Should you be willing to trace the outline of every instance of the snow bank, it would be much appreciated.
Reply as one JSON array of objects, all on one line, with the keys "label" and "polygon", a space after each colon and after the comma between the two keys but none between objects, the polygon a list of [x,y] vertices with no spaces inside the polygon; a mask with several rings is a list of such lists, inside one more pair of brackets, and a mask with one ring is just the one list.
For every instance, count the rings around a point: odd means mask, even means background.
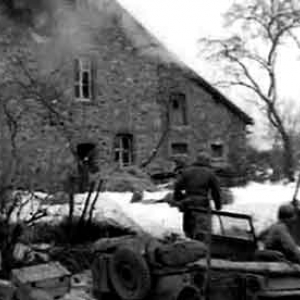
[{"label": "snow bank", "polygon": [[[105,192],[100,194],[97,200],[94,212],[95,220],[102,221],[108,220],[121,226],[126,228],[130,228],[135,231],[141,231],[149,233],[157,237],[162,237],[168,234],[173,233],[183,235],[181,227],[181,215],[176,208],[172,208],[166,203],[153,204],[131,203],[132,193],[130,192],[123,193],[111,192]],[[67,204],[62,205],[53,205],[47,206],[48,216],[48,220],[59,220],[68,214],[69,208]],[[75,203],[74,214],[79,216],[81,214],[87,194],[79,194],[75,196]],[[168,191],[155,192],[144,192],[144,199],[160,199],[164,197]],[[91,199],[93,200],[95,194],[92,194]]]},{"label": "snow bank", "polygon": [[[111,193],[107,192],[100,195],[96,208],[96,213],[95,215],[98,220],[101,215],[103,219],[108,217],[117,221],[127,227],[135,228],[137,230],[142,230],[158,237],[161,237],[172,232],[172,233],[183,234],[181,227],[181,215],[176,208],[172,208],[167,204],[163,203],[155,204],[131,203],[132,193]],[[160,192],[144,192],[144,199],[162,199],[168,191],[162,191]]]},{"label": "snow bank", "polygon": [[293,197],[295,187],[295,183],[287,184],[279,183],[275,184],[267,183],[250,183],[244,187],[231,188],[234,196],[234,203],[224,206],[223,210],[248,214],[252,216],[256,232],[259,232],[267,227],[275,221],[277,217],[277,210],[281,204],[290,202]]},{"label": "snow bank", "polygon": [[[95,207],[94,216],[98,221],[110,220],[124,227],[132,229],[136,231],[145,231],[157,237],[161,237],[173,233],[183,235],[182,226],[182,215],[177,208],[171,207],[165,203],[150,204],[140,203],[131,203],[132,192],[123,193],[105,192],[100,194]],[[238,212],[252,215],[256,232],[259,232],[276,220],[277,210],[282,203],[291,202],[296,184],[288,184],[280,183],[276,184],[266,183],[262,184],[258,183],[251,183],[244,187],[232,188],[234,198],[234,202],[223,207],[224,211]],[[42,205],[47,208],[49,220],[58,220],[68,214],[68,204],[61,205]],[[170,191],[165,189],[157,192],[143,192],[143,199],[162,199]],[[75,215],[80,215],[86,198],[88,194],[78,194],[75,198]],[[32,203],[23,208],[23,215],[32,213],[32,209],[39,207],[35,201],[34,206]],[[43,198],[46,195],[38,195]]]},{"label": "snow bank", "polygon": [[[295,183],[289,184],[279,183],[275,184],[269,183],[250,183],[244,187],[231,188],[234,198],[234,203],[223,206],[223,211],[238,212],[248,214],[252,216],[256,232],[259,233],[275,221],[277,217],[277,211],[280,205],[291,201],[294,193]],[[171,207],[167,204],[163,203],[155,204],[130,203],[130,193],[126,194],[108,193],[101,197],[109,197],[109,201],[117,203],[124,214],[140,226],[144,230],[158,237],[168,234],[172,232],[177,234],[182,235],[182,214],[175,208]],[[143,200],[150,199],[161,199],[170,191],[166,190],[152,193],[148,192],[144,192]],[[98,205],[102,202],[100,201]]]}]

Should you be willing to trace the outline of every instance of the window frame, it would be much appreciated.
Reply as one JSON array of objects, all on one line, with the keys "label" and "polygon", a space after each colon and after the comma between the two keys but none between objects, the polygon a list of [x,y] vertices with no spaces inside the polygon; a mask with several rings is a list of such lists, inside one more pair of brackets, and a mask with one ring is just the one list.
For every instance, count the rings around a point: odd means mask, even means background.
[{"label": "window frame", "polygon": [[[226,151],[224,143],[220,141],[215,141],[210,143],[210,151],[212,160],[225,160],[226,156]],[[216,155],[216,153],[213,148],[215,146],[221,146],[221,155]]]},{"label": "window frame", "polygon": [[[170,114],[170,121],[172,126],[188,126],[189,122],[188,121],[187,102],[187,98],[185,93],[183,92],[177,91],[179,92],[172,92],[169,94],[170,110],[169,108]],[[174,118],[174,115],[180,113],[180,117],[181,121],[180,123],[176,122],[176,118]],[[176,102],[176,108],[174,107]]]},{"label": "window frame", "polygon": [[[115,136],[114,143],[113,151],[114,155],[114,161],[121,167],[125,167],[133,165],[134,161],[133,148],[134,141],[133,136],[132,134],[124,133],[120,133]],[[127,155],[128,159],[128,162],[125,162],[125,156],[123,155]],[[128,143],[128,147],[125,147],[125,143]]]},{"label": "window frame", "polygon": [[[79,57],[74,59],[74,95],[76,100],[78,101],[89,102],[92,100],[93,96],[93,69],[92,61],[90,58],[86,57]],[[88,78],[87,83],[84,83],[84,75],[85,71],[88,75]],[[85,92],[84,89],[85,85],[87,85],[88,91],[88,97],[84,96]],[[78,96],[77,94],[77,89],[79,92]]]}]

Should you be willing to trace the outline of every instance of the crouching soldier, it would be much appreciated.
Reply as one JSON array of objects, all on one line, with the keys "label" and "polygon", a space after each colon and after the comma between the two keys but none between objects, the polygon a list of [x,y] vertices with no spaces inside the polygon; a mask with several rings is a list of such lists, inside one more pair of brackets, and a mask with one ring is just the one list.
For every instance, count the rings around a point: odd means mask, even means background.
[{"label": "crouching soldier", "polygon": [[273,250],[281,252],[287,260],[300,264],[300,251],[295,241],[290,232],[291,228],[296,216],[295,212],[295,208],[291,205],[287,204],[288,205],[283,205],[279,207],[278,214],[278,221],[269,228],[264,241],[265,245],[265,249],[269,250]]},{"label": "crouching soldier", "polygon": [[[216,176],[210,166],[210,161],[209,157],[206,153],[202,153],[197,156],[196,161],[191,166],[184,168],[180,174],[179,174],[174,187],[174,199],[183,213],[183,229],[186,236],[190,238],[202,240],[205,236],[210,227],[210,222],[209,209],[210,207],[209,194],[214,201],[216,210],[221,210],[221,204],[220,187]],[[195,210],[198,208],[203,209],[207,212],[202,213]]]}]

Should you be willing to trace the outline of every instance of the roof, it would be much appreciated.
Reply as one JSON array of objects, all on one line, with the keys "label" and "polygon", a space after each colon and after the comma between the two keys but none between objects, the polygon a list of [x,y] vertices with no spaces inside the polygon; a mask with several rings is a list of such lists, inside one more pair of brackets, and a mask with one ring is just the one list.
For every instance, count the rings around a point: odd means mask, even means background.
[{"label": "roof", "polygon": [[[139,54],[153,58],[160,63],[165,65],[172,64],[179,68],[185,76],[212,95],[214,99],[224,105],[244,122],[247,124],[252,124],[254,123],[252,119],[236,105],[223,95],[219,90],[214,87],[185,63],[175,54],[171,51],[147,29],[143,25],[140,21],[135,18],[129,11],[120,4],[118,0],[99,0],[95,1],[91,0],[86,0],[87,2],[97,6],[99,13],[105,12],[104,14],[113,18],[117,18],[120,22],[119,23],[127,37],[131,40],[133,45]],[[44,20],[48,21],[52,20],[50,16]],[[34,26],[35,30],[38,30],[38,26]],[[75,29],[75,32],[77,36],[79,35]],[[72,17],[70,21],[74,21]],[[97,10],[91,10],[94,12]]]},{"label": "roof", "polygon": [[135,18],[134,16],[118,3],[115,8],[122,11],[120,15],[122,19],[122,25],[125,30],[126,34],[130,37],[140,54],[159,58],[161,63],[169,64],[170,63],[175,64],[182,72],[185,76],[212,95],[215,100],[224,105],[233,113],[239,117],[245,124],[249,125],[254,124],[253,119],[211,84],[202,77],[173,53],[160,41]]},{"label": "roof", "polygon": [[209,83],[202,77],[190,69],[189,72],[191,73],[186,75],[188,77],[198,85],[203,88],[212,95],[215,100],[223,104],[229,108],[232,112],[238,116],[248,125],[253,125],[254,123],[253,119],[241,109],[236,105],[232,102],[216,88]]}]

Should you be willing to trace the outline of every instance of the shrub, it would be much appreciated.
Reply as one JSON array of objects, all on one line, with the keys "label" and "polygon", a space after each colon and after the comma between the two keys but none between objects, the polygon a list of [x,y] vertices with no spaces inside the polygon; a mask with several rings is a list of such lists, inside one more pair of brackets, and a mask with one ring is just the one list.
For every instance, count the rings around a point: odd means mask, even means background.
[{"label": "shrub", "polygon": [[32,230],[31,237],[31,243],[47,243],[51,242],[57,245],[75,245],[88,243],[104,237],[115,237],[125,235],[131,233],[130,230],[114,224],[102,221],[80,222],[78,217],[74,217],[73,221],[70,225],[66,217],[61,222],[54,224],[43,222],[37,224],[29,230]]},{"label": "shrub", "polygon": [[69,224],[67,219],[63,219],[60,223],[55,224],[43,223],[36,224],[35,228],[32,228],[33,232],[32,236],[31,243],[54,243],[55,245],[51,250],[49,254],[52,260],[58,261],[70,271],[74,273],[77,273],[89,268],[94,258],[94,254],[90,244],[101,238],[108,237],[117,237],[133,233],[129,230],[121,227],[115,224],[104,222],[94,221],[81,223],[78,218],[74,218],[72,224]]},{"label": "shrub", "polygon": [[147,190],[148,191],[155,191],[156,187],[152,181],[149,175],[142,170],[137,167],[132,166],[113,172],[107,179],[106,185],[106,189],[110,191],[123,192],[131,192]]}]

